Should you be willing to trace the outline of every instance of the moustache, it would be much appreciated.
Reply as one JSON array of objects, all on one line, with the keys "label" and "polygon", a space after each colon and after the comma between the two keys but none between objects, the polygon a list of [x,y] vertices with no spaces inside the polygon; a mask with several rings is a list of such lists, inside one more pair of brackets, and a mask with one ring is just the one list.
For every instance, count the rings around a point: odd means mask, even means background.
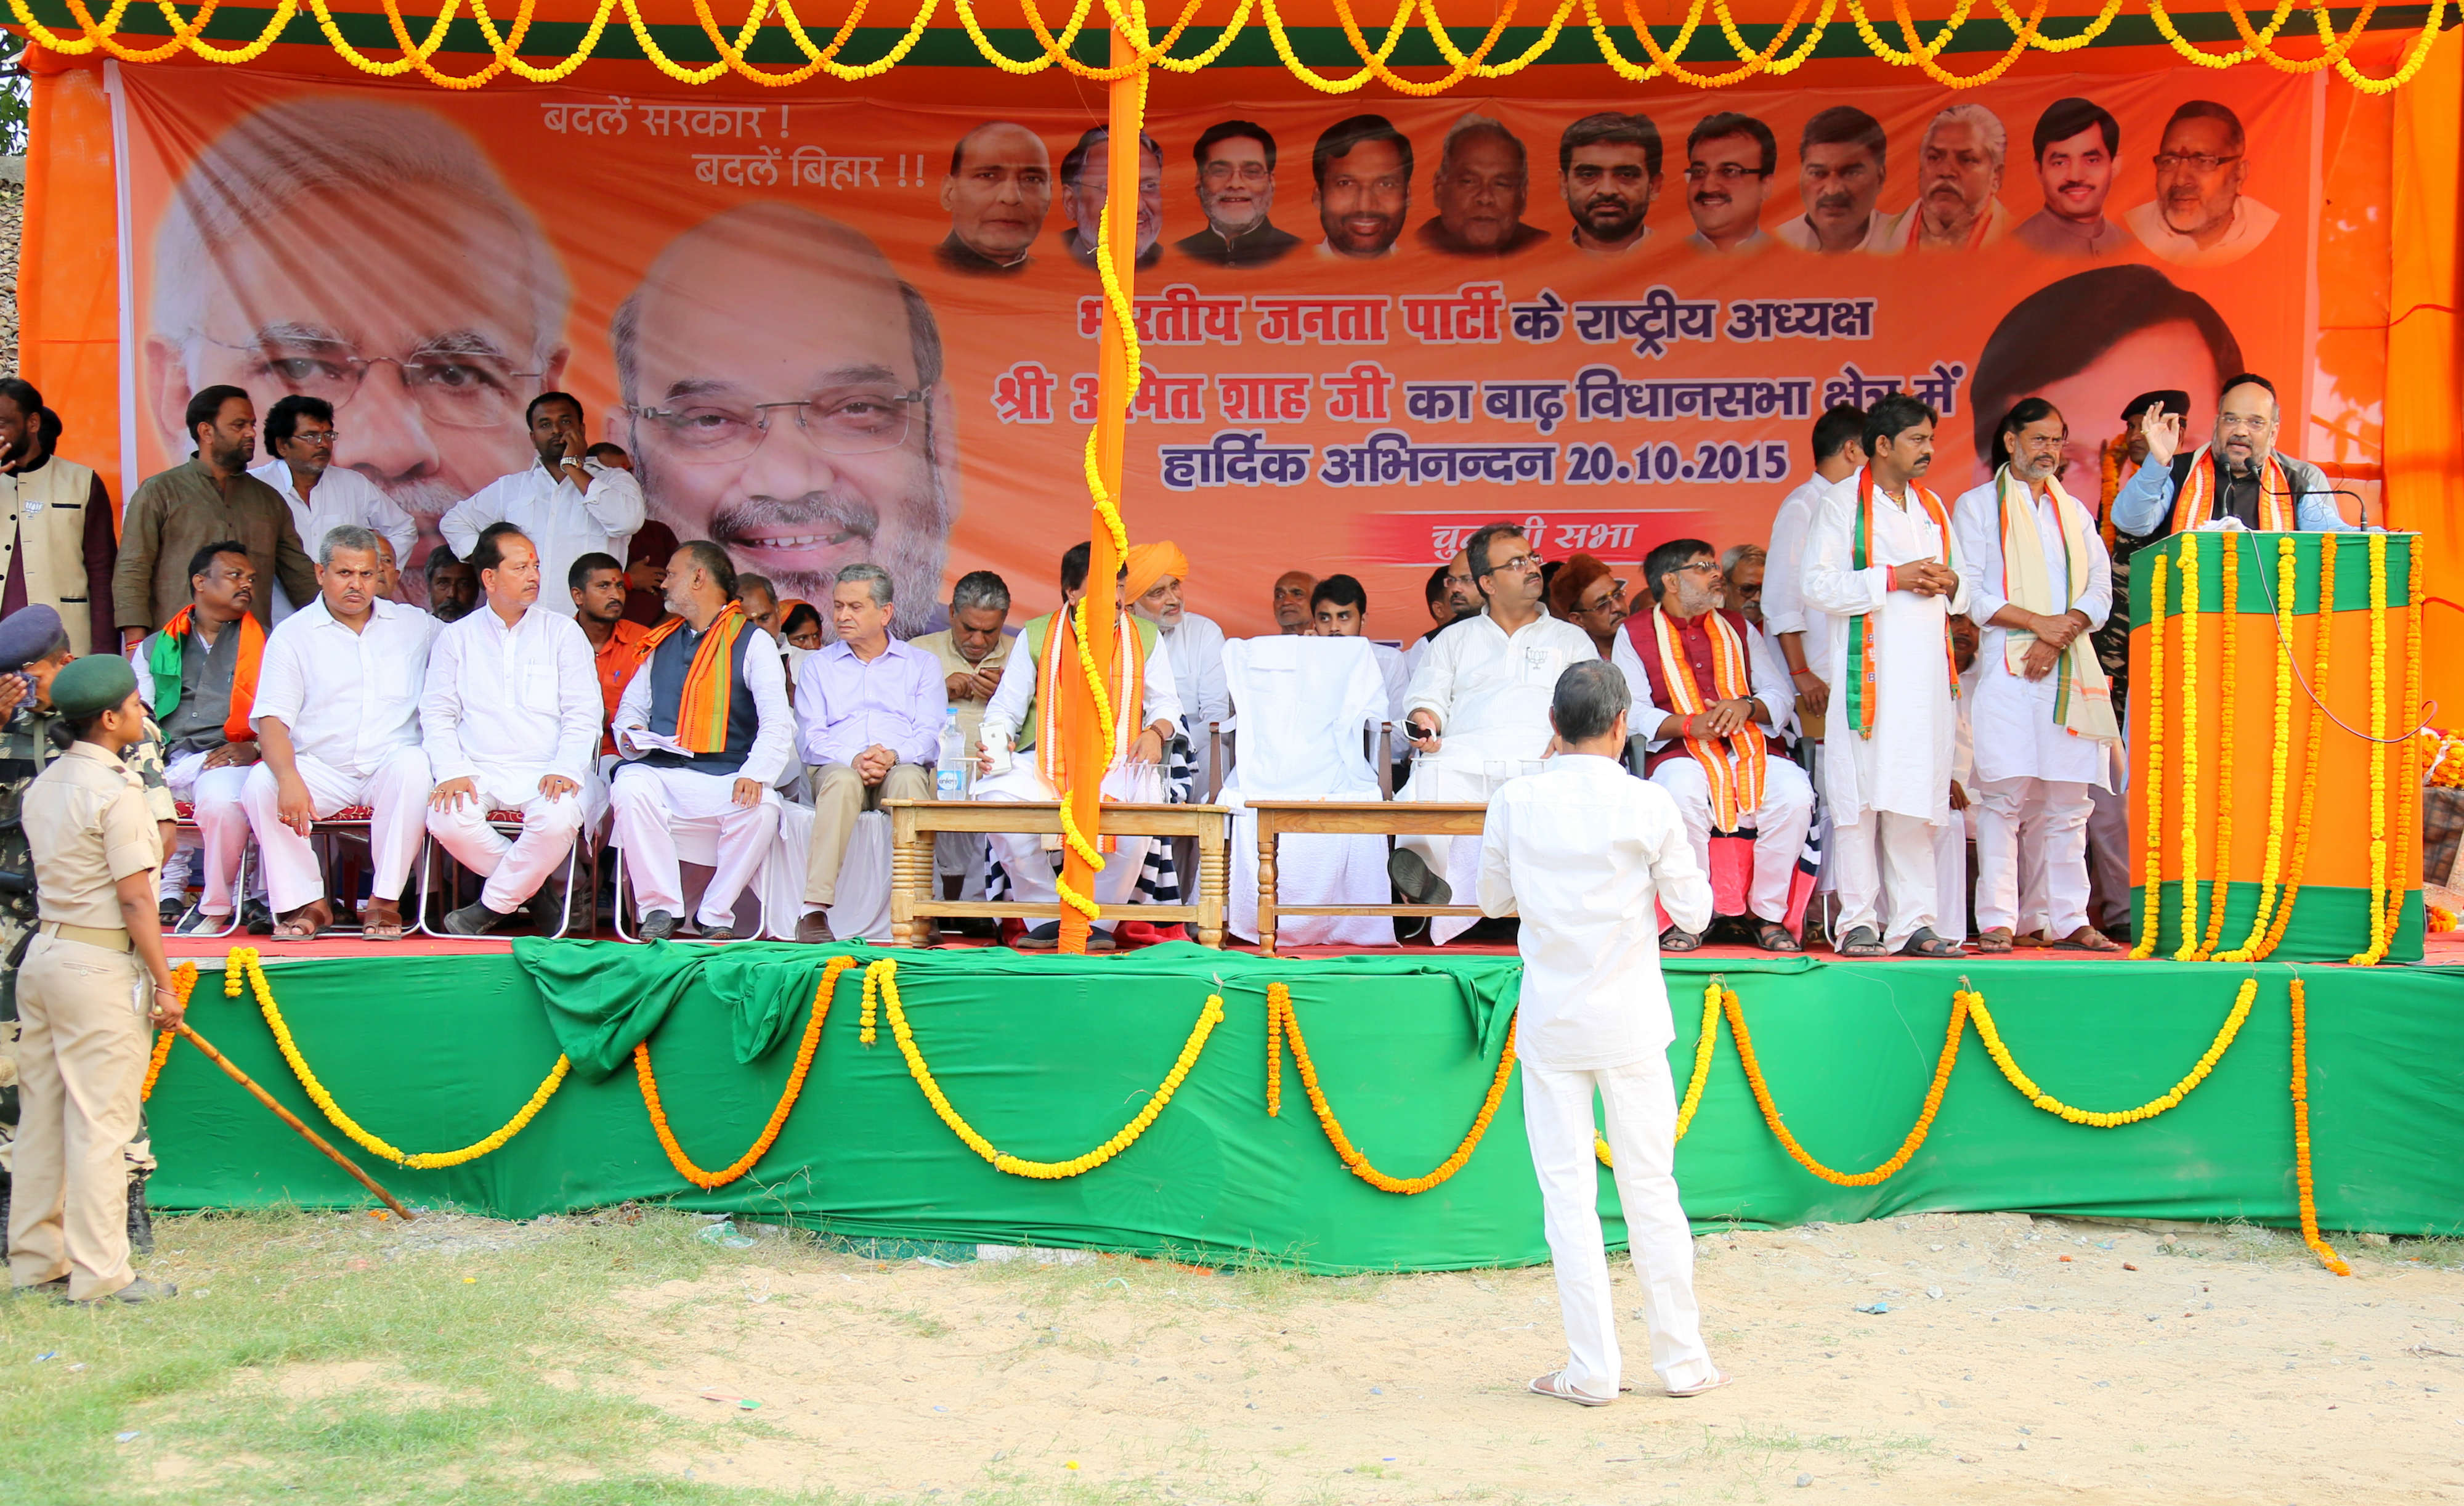
[{"label": "moustache", "polygon": [[825,541],[827,544],[842,543],[854,537],[869,543],[879,532],[879,511],[862,498],[832,493],[809,493],[790,500],[755,497],[721,503],[710,518],[710,537],[723,547],[745,543],[748,539],[783,529],[830,532],[838,536]]}]

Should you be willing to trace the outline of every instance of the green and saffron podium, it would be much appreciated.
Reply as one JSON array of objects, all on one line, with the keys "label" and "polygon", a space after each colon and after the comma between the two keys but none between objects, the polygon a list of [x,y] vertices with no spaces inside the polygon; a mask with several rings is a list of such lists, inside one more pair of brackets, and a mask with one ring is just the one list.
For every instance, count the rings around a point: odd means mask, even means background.
[{"label": "green and saffron podium", "polygon": [[2178,535],[2144,548],[2130,559],[2130,796],[2136,954],[2184,960],[2369,963],[2421,959],[2420,755],[2411,733],[2421,720],[2421,604],[2411,535],[2212,532]]}]

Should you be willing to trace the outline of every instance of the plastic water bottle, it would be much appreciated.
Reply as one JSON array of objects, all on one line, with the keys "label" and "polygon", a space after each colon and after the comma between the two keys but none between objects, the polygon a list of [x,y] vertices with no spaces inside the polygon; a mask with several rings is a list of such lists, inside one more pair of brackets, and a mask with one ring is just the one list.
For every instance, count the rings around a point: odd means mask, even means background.
[{"label": "plastic water bottle", "polygon": [[956,713],[954,709],[947,713],[939,737],[938,755],[935,771],[935,798],[944,801],[956,801],[967,799],[970,786],[969,751]]}]

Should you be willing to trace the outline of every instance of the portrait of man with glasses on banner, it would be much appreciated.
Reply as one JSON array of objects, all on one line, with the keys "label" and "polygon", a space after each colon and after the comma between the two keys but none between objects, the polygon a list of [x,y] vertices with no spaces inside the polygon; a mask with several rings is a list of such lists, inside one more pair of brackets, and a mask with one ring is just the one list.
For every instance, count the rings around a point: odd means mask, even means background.
[{"label": "portrait of man with glasses on banner", "polygon": [[722,546],[739,569],[768,576],[781,599],[828,600],[838,568],[870,561],[891,573],[898,636],[925,631],[937,608],[950,527],[957,511],[954,431],[937,324],[924,298],[900,278],[869,238],[839,222],[788,204],[760,202],[724,211],[678,236],[662,251],[614,319],[611,341],[627,433],[650,517],[686,541],[707,539]]},{"label": "portrait of man with glasses on banner", "polygon": [[405,587],[424,598],[423,563],[447,509],[531,457],[522,410],[535,395],[561,386],[569,354],[562,334],[570,296],[566,272],[534,218],[511,193],[477,143],[433,111],[385,102],[312,97],[253,111],[207,144],[175,187],[153,237],[148,329],[142,348],[141,408],[152,415],[165,457],[176,461],[191,448],[182,418],[191,394],[221,383],[245,388],[259,415],[294,395],[330,406],[331,465],[368,480],[417,525],[416,550],[403,560]]},{"label": "portrait of man with glasses on banner", "polygon": [[2241,191],[2248,171],[2247,140],[2240,118],[2229,107],[2213,100],[2192,100],[2177,107],[2166,125],[2154,160],[2154,199],[2126,212],[2123,222],[2160,258],[2178,265],[2200,267],[2228,265],[2242,258],[2264,240],[2278,221],[2277,211]]},{"label": "portrait of man with glasses on banner", "polygon": [[1233,119],[1207,127],[1192,149],[1197,169],[1197,194],[1207,227],[1174,245],[1184,255],[1219,266],[1242,267],[1270,264],[1301,246],[1301,238],[1271,224],[1278,150],[1273,137],[1264,126]]}]

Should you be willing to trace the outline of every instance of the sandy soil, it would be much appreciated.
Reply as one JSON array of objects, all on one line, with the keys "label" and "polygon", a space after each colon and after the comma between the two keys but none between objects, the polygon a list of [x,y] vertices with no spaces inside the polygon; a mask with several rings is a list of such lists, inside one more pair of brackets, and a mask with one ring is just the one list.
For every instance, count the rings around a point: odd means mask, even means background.
[{"label": "sandy soil", "polygon": [[[1522,1393],[1523,1382],[1559,1362],[1561,1335],[1547,1270],[1322,1280],[1203,1273],[1116,1258],[1065,1266],[882,1263],[778,1248],[779,1260],[638,1292],[619,1319],[672,1358],[636,1377],[641,1397],[684,1415],[743,1419],[738,1448],[659,1462],[701,1481],[950,1499],[979,1493],[1131,1499],[1384,1502],[1480,1499],[1599,1502],[1757,1499],[1794,1490],[1859,1501],[2308,1502],[2464,1499],[2464,1270],[2453,1248],[2356,1249],[2351,1279],[2321,1271],[2289,1237],[2261,1230],[2169,1232],[2002,1215],[1928,1215],[1869,1225],[1710,1235],[1698,1240],[1698,1280],[1711,1346],[1737,1384],[1690,1402],[1641,1389],[1608,1408],[1585,1409]],[[1644,1334],[1628,1323],[1629,1367]]]}]

